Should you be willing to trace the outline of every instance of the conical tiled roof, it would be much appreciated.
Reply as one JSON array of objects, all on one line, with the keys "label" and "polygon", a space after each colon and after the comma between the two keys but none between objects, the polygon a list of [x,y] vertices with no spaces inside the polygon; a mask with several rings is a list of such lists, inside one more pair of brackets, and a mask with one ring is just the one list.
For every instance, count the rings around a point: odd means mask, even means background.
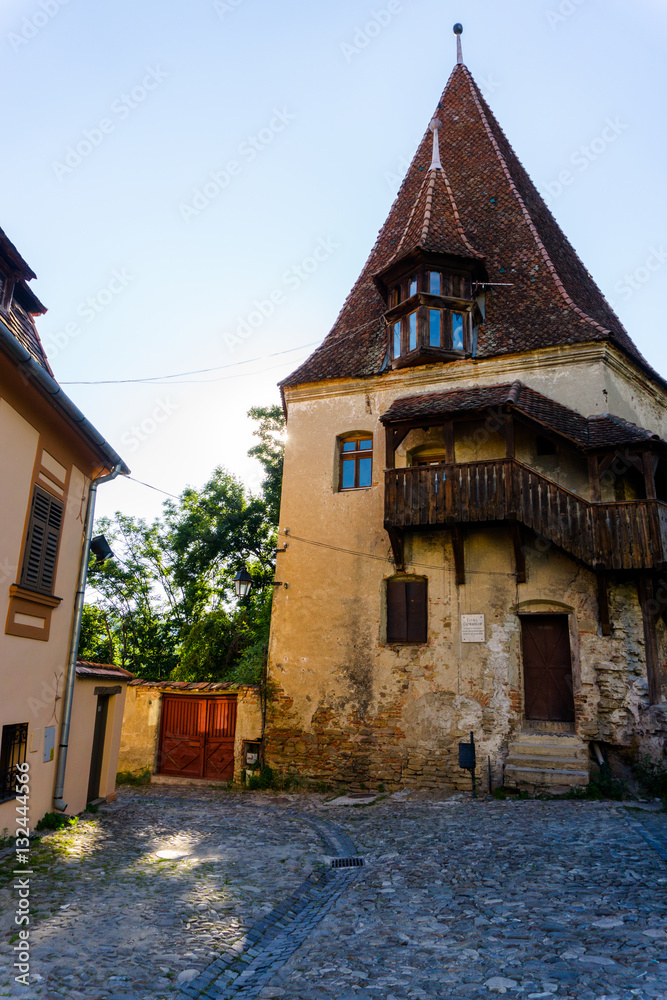
[{"label": "conical tiled roof", "polygon": [[[430,131],[425,134],[369,258],[325,342],[282,384],[287,385],[337,378],[372,376],[383,370],[387,350],[384,314],[386,306],[372,278],[408,249],[417,246],[442,252],[483,256],[490,282],[495,284],[487,298],[486,322],[479,332],[477,356],[481,358],[542,348],[610,340],[654,377],[659,378],[644,360],[551,214],[496,121],[466,65],[458,64],[454,69],[435,113],[442,123],[440,149],[443,171],[430,171],[432,138]],[[430,209],[427,227],[423,224]]]}]

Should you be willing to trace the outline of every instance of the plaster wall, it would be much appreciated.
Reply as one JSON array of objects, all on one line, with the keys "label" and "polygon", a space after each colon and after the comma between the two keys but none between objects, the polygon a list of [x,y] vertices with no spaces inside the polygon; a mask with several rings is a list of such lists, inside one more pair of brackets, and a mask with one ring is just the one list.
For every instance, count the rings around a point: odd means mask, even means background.
[{"label": "plaster wall", "polygon": [[[44,424],[44,415],[35,410],[32,414],[27,402],[19,408],[15,396],[0,388],[0,468],[2,472],[2,510],[0,521],[0,679],[2,685],[2,701],[0,705],[0,726],[25,723],[29,726],[27,760],[30,764],[30,819],[32,824],[53,808],[52,803],[64,681],[82,539],[87,478],[76,464],[83,459],[64,433],[58,445],[56,427]],[[46,449],[68,473],[63,526],[59,550],[54,593],[63,600],[52,610],[49,641],[5,633],[10,605],[10,586],[18,582],[36,466]],[[15,802],[10,800],[0,804],[0,829],[11,828],[15,817]],[[53,760],[43,762],[45,730],[54,725],[56,729],[56,747]]]},{"label": "plaster wall", "polygon": [[[71,815],[79,813],[86,808],[97,706],[96,688],[118,687],[115,682],[97,679],[76,677],[70,732],[70,745],[68,753],[64,792],[64,799],[67,803],[67,812]],[[115,799],[115,786],[122,724],[127,685],[123,682],[120,694],[109,696],[99,792],[99,796],[110,801]]]}]

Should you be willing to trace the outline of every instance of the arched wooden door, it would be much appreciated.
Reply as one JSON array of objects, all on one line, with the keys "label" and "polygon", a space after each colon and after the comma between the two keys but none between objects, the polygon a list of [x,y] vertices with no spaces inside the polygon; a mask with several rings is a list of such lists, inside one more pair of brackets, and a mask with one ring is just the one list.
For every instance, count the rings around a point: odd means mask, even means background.
[{"label": "arched wooden door", "polygon": [[529,720],[573,722],[575,718],[568,616],[556,614],[532,614],[521,616],[525,703],[525,718]]},{"label": "arched wooden door", "polygon": [[234,772],[234,744],[236,720],[236,698],[232,696],[208,698],[165,694],[163,698],[159,764],[159,772],[167,775],[222,780],[231,780]]}]

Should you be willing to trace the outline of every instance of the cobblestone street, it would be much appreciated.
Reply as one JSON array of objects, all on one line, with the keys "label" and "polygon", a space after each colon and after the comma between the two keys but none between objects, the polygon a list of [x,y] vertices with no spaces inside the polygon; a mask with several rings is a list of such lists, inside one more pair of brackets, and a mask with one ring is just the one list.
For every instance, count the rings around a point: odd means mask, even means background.
[{"label": "cobblestone street", "polygon": [[[40,841],[32,849],[30,987],[18,986],[13,978],[14,899],[11,855],[2,861],[0,972],[0,996],[77,1000],[137,1000],[246,998],[308,1000],[525,997],[531,1000],[627,1000],[667,996],[667,815],[604,802],[483,800],[399,793],[368,804],[329,805],[321,795],[229,794],[208,788],[154,788],[121,790],[118,804]],[[330,866],[361,855],[364,867]]]}]

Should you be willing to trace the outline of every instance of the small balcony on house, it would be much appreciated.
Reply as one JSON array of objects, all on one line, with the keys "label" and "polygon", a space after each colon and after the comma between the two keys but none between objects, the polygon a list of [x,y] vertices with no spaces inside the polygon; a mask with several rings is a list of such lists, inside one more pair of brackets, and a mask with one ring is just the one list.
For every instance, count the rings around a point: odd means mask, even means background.
[{"label": "small balcony on house", "polygon": [[386,470],[384,526],[397,539],[407,532],[506,522],[523,526],[569,554],[578,561],[596,570],[662,570],[667,564],[667,505],[656,498],[616,502],[589,501],[535,471],[515,458],[452,464],[437,464]]}]

